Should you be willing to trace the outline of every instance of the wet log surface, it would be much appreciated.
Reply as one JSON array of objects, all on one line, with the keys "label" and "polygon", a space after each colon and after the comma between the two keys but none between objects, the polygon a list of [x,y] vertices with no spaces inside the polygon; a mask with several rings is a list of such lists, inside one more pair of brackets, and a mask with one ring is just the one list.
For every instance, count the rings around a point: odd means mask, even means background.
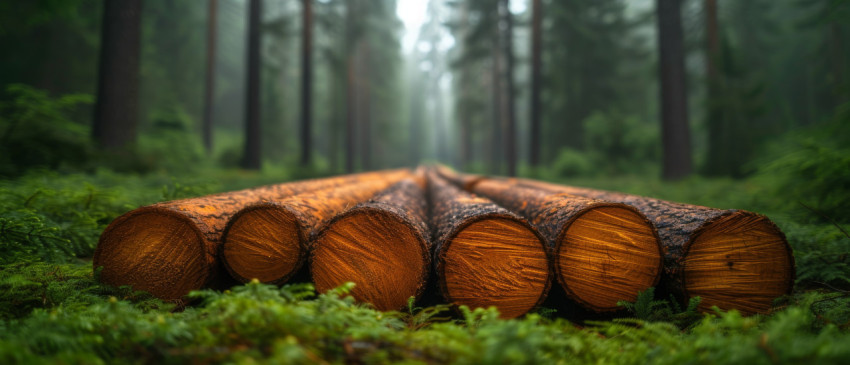
[{"label": "wet log surface", "polygon": [[236,213],[247,206],[265,201],[282,199],[296,194],[332,187],[344,186],[361,181],[384,179],[387,175],[409,174],[409,170],[403,169],[348,175],[288,183],[160,203],[135,209],[114,220],[102,233],[93,258],[93,268],[103,267],[100,276],[102,282],[113,285],[130,285],[137,290],[144,290],[162,299],[179,299],[190,291],[211,285],[225,277],[218,258],[223,231],[228,220]]},{"label": "wet log surface", "polygon": [[553,260],[556,278],[569,298],[590,310],[598,312],[620,310],[616,303],[622,300],[635,301],[638,293],[657,284],[662,271],[662,254],[654,227],[641,213],[631,206],[572,195],[548,192],[544,190],[516,185],[516,180],[490,179],[481,179],[469,187],[473,192],[486,197],[526,218],[535,226],[554,248]]},{"label": "wet log surface", "polygon": [[545,299],[551,284],[552,272],[549,261],[549,250],[545,241],[526,220],[486,199],[461,190],[435,174],[430,174],[429,179],[431,206],[431,218],[435,248],[435,275],[444,298],[451,304],[468,306],[472,308],[494,306],[498,308],[503,318],[514,318],[526,313],[540,304]]},{"label": "wet log surface", "polygon": [[328,188],[313,192],[300,194],[280,200],[251,205],[243,209],[233,216],[225,230],[221,256],[225,267],[233,278],[243,283],[255,278],[264,283],[282,284],[291,278],[302,266],[306,259],[308,242],[320,227],[334,216],[370,198],[376,193],[397,182],[408,175],[390,175],[383,179],[377,179],[359,182],[346,186]]},{"label": "wet log surface", "polygon": [[769,311],[775,298],[790,293],[794,280],[794,261],[791,250],[783,233],[766,217],[755,213],[733,209],[725,210],[673,202],[622,193],[565,186],[520,178],[521,185],[558,193],[564,193],[598,199],[624,203],[635,207],[648,217],[657,228],[664,253],[665,279],[667,288],[684,299],[695,296],[701,297],[700,310],[707,310],[714,306],[724,309],[736,309],[744,313],[763,313]]},{"label": "wet log surface", "polygon": [[426,182],[421,177],[415,180],[405,180],[375,195],[372,199],[336,216],[318,234],[311,246],[309,262],[311,275],[318,291],[323,292],[337,287],[346,282],[354,282],[355,286],[350,295],[359,301],[370,303],[380,310],[399,310],[406,306],[409,296],[419,298],[425,290],[430,270],[430,245],[427,218],[427,204],[424,187]]}]

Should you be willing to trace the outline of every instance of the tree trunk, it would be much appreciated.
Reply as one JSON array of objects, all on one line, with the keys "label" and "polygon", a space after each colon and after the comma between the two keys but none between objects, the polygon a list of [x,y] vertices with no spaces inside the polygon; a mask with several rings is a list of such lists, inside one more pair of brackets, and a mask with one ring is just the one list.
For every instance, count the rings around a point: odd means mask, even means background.
[{"label": "tree trunk", "polygon": [[553,259],[556,278],[569,298],[586,308],[598,312],[615,311],[623,308],[617,305],[620,300],[635,301],[639,292],[654,286],[658,283],[662,270],[662,255],[655,228],[645,216],[632,207],[627,205],[562,194],[552,193],[530,187],[518,186],[515,180],[480,179],[468,186],[471,192],[489,199],[529,220],[547,240],[554,250]]},{"label": "tree trunk", "polygon": [[261,150],[260,101],[261,82],[260,78],[261,66],[260,50],[261,32],[261,8],[262,0],[249,0],[247,54],[246,111],[245,138],[243,168],[256,170],[261,168]]},{"label": "tree trunk", "polygon": [[385,179],[387,175],[410,173],[405,170],[389,170],[376,172],[303,181],[224,193],[195,198],[165,202],[139,208],[125,214],[113,221],[102,233],[93,258],[94,269],[103,266],[100,278],[102,282],[112,285],[132,285],[134,289],[147,291],[161,299],[179,299],[190,291],[200,289],[222,278],[220,264],[218,260],[223,231],[228,220],[240,210],[252,204],[283,199],[293,195],[331,187],[347,186],[362,181]]},{"label": "tree trunk", "polygon": [[736,309],[744,313],[765,313],[770,309],[775,298],[790,293],[794,282],[794,259],[784,235],[767,217],[754,213],[736,210],[724,210],[672,202],[621,193],[563,186],[525,179],[520,179],[521,185],[542,189],[547,191],[627,204],[633,206],[648,217],[657,228],[664,254],[666,288],[683,300],[696,296],[701,297],[700,310],[707,310],[716,305],[725,310]]},{"label": "tree trunk", "polygon": [[312,121],[312,75],[313,29],[313,21],[312,0],[302,0],[302,79],[301,120],[301,166],[309,166],[311,162],[312,143],[312,135],[311,131]]},{"label": "tree trunk", "polygon": [[371,91],[371,74],[370,53],[371,51],[369,41],[364,39],[362,46],[362,51],[359,64],[361,79],[359,97],[360,102],[358,104],[360,112],[359,124],[360,126],[360,149],[361,169],[367,171],[372,169],[372,163],[371,159],[372,155],[372,138]]},{"label": "tree trunk", "polygon": [[208,156],[212,155],[213,145],[213,113],[215,89],[216,48],[217,38],[217,8],[218,0],[208,0],[207,48],[206,51],[206,62],[205,83],[204,106],[202,126],[202,138],[205,149]]},{"label": "tree trunk", "polygon": [[457,305],[466,305],[473,308],[497,306],[503,318],[513,318],[523,315],[541,303],[548,294],[552,275],[549,264],[549,250],[541,236],[524,219],[484,198],[466,193],[433,173],[429,177],[429,190],[431,201],[431,226],[433,231],[435,271],[440,290],[447,302]]},{"label": "tree trunk", "polygon": [[289,280],[302,266],[307,257],[308,243],[322,224],[348,208],[369,199],[376,193],[405,178],[411,178],[410,173],[405,170],[398,173],[388,174],[342,186],[334,186],[323,189],[296,195],[280,200],[274,200],[251,205],[241,210],[230,219],[224,232],[222,252],[222,262],[232,277],[243,283],[255,278],[264,283],[282,284]]},{"label": "tree trunk", "polygon": [[724,175],[729,176],[734,175],[738,165],[735,160],[735,152],[731,146],[733,142],[728,139],[733,136],[730,130],[731,125],[725,114],[724,97],[722,92],[723,78],[721,71],[722,59],[718,29],[716,0],[704,0],[705,42],[705,54],[707,82],[707,100],[706,104],[708,137],[708,148],[707,159],[704,172],[708,175]]},{"label": "tree trunk", "polygon": [[677,179],[685,177],[691,173],[692,167],[690,133],[688,122],[688,115],[686,77],[684,62],[685,55],[681,19],[681,0],[656,0],[656,7],[658,27],[659,64],[663,157],[662,175],[666,179]]},{"label": "tree trunk", "polygon": [[491,145],[491,155],[492,161],[491,172],[494,174],[501,174],[502,156],[502,121],[504,117],[502,110],[503,109],[501,71],[501,50],[500,31],[497,25],[493,31],[492,66],[492,99],[493,119],[491,123],[493,130]]},{"label": "tree trunk", "polygon": [[134,144],[136,140],[138,120],[140,50],[142,0],[107,0],[104,5],[102,25],[100,58],[98,82],[98,91],[92,131],[93,138],[101,147],[115,149]]},{"label": "tree trunk", "polygon": [[541,62],[542,8],[541,0],[532,0],[532,35],[531,66],[531,87],[530,116],[530,160],[529,162],[531,167],[536,167],[540,164],[541,140],[541,113],[540,98],[541,82],[540,77],[542,60]]},{"label": "tree trunk", "polygon": [[354,156],[355,148],[354,144],[355,122],[355,101],[356,99],[354,58],[356,47],[353,45],[356,40],[353,33],[355,29],[355,0],[348,0],[346,12],[346,75],[346,125],[345,148],[345,168],[347,173],[354,172]]},{"label": "tree trunk", "polygon": [[356,284],[350,295],[359,301],[371,303],[379,310],[399,310],[405,307],[410,296],[418,298],[423,294],[430,271],[430,237],[427,222],[427,205],[423,188],[424,180],[420,177],[415,180],[405,180],[379,193],[372,199],[334,217],[317,236],[310,255],[310,271],[317,290],[322,293],[350,281]]},{"label": "tree trunk", "polygon": [[514,91],[514,83],[513,28],[513,17],[509,8],[509,0],[501,0],[501,12],[504,18],[505,26],[505,33],[504,40],[505,48],[506,70],[505,75],[506,81],[505,85],[506,109],[506,130],[504,134],[505,140],[505,149],[507,165],[507,172],[508,176],[516,176],[517,161],[516,144],[516,119]]}]

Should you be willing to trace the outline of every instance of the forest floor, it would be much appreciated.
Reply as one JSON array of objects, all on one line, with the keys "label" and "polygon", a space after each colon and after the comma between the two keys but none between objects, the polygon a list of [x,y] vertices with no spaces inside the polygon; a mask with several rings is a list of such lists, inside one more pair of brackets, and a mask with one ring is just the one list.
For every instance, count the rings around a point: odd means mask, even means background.
[{"label": "forest floor", "polygon": [[131,175],[103,170],[88,174],[61,174],[44,170],[0,183],[0,363],[204,363],[208,362],[345,363],[630,363],[846,363],[850,358],[850,239],[838,224],[797,202],[786,202],[763,181],[694,178],[672,183],[644,177],[626,177],[564,180],[557,182],[632,193],[712,207],[746,209],[768,215],[787,235],[797,261],[797,282],[793,295],[778,299],[771,314],[744,317],[732,310],[699,314],[644,293],[617,318],[576,324],[559,317],[557,312],[543,307],[521,319],[501,320],[494,309],[451,310],[444,306],[417,308],[413,303],[403,312],[378,312],[343,295],[351,288],[346,286],[318,295],[309,283],[277,287],[253,282],[224,292],[200,291],[190,295],[197,300],[185,308],[124,287],[108,287],[98,283],[89,258],[104,227],[115,217],[137,206],[161,201],[290,180],[294,175],[217,170],[178,179],[165,174]]}]

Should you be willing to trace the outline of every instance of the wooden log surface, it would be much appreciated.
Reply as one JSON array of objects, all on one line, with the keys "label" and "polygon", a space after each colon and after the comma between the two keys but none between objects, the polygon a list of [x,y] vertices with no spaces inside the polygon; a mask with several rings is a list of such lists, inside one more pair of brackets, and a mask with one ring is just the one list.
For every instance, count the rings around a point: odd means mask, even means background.
[{"label": "wooden log surface", "polygon": [[379,180],[410,174],[408,169],[399,169],[301,181],[160,203],[135,209],[115,219],[102,233],[93,257],[93,268],[103,267],[100,276],[102,282],[113,285],[132,285],[134,289],[147,291],[162,299],[179,299],[190,291],[207,286],[222,278],[222,268],[217,258],[225,225],[234,214],[247,206],[268,200],[278,200],[292,195],[329,187],[344,186],[360,181]]},{"label": "wooden log surface", "polygon": [[526,220],[482,197],[476,196],[461,190],[435,174],[430,174],[429,179],[431,206],[431,218],[434,242],[435,275],[441,292],[448,303],[468,306],[472,308],[494,306],[498,308],[503,318],[514,318],[526,313],[544,301],[551,284],[552,272],[549,260],[549,249],[542,237]]},{"label": "wooden log surface", "polygon": [[732,209],[725,210],[672,202],[629,194],[566,186],[519,178],[519,184],[552,192],[563,193],[628,204],[635,207],[648,217],[657,228],[664,253],[665,279],[668,288],[683,299],[695,296],[701,297],[700,310],[707,310],[714,306],[727,310],[736,309],[746,314],[769,312],[774,298],[791,293],[793,286],[795,274],[793,254],[783,233],[765,216],[750,212]]},{"label": "wooden log surface", "polygon": [[468,187],[476,194],[487,197],[496,203],[528,219],[554,247],[553,259],[556,278],[569,298],[586,308],[598,312],[623,309],[616,304],[622,300],[635,301],[639,292],[654,286],[658,283],[662,269],[662,254],[655,229],[645,216],[631,206],[572,195],[551,192],[517,185],[514,179],[480,179]]},{"label": "wooden log surface", "polygon": [[385,179],[376,179],[361,181],[346,186],[326,188],[318,191],[299,194],[284,199],[251,205],[241,210],[232,217],[224,232],[221,257],[224,265],[233,278],[243,283],[255,278],[264,283],[282,284],[291,278],[302,266],[306,260],[308,245],[312,236],[319,230],[321,225],[343,211],[371,198],[374,194],[401,180],[405,175],[392,175]]},{"label": "wooden log surface", "polygon": [[404,180],[377,194],[371,199],[335,216],[317,235],[310,249],[309,262],[311,276],[318,291],[323,292],[337,287],[346,282],[354,282],[355,286],[350,295],[359,301],[370,303],[379,310],[398,310],[405,307],[410,296],[419,298],[425,290],[430,270],[430,246],[424,180],[421,176],[415,179]]}]

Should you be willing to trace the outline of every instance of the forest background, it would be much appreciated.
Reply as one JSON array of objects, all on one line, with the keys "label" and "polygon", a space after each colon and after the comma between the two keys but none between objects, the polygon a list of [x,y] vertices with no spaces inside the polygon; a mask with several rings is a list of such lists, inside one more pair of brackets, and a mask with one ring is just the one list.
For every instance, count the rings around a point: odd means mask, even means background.
[{"label": "forest background", "polygon": [[[787,233],[798,263],[795,295],[777,302],[778,315],[745,319],[724,312],[682,324],[662,303],[638,315],[641,325],[606,322],[588,330],[537,317],[513,322],[468,313],[455,327],[436,327],[439,335],[462,329],[476,344],[495,351],[510,351],[508,333],[553,331],[576,341],[630,350],[636,362],[655,349],[660,360],[707,356],[713,346],[732,346],[731,353],[768,361],[846,356],[850,315],[848,307],[850,237],[844,229],[850,218],[850,2],[845,0],[730,1],[506,0],[336,0],[298,1],[252,0],[166,1],[164,0],[0,1],[0,231],[2,318],[0,355],[18,359],[129,356],[104,328],[81,323],[99,310],[124,314],[128,332],[153,331],[156,341],[140,350],[156,359],[194,357],[191,346],[226,346],[222,360],[240,356],[287,356],[287,345],[331,361],[349,356],[342,344],[361,335],[328,328],[332,345],[291,332],[267,333],[244,349],[222,338],[194,333],[205,312],[241,305],[264,311],[239,300],[253,296],[276,299],[280,310],[306,310],[324,301],[372,319],[373,313],[332,295],[313,300],[281,302],[291,291],[251,285],[227,294],[205,293],[211,303],[176,315],[162,332],[143,328],[174,308],[126,288],[104,288],[95,283],[89,259],[100,233],[113,218],[137,206],[158,201],[304,178],[440,161],[467,172],[524,176],[724,208],[748,209],[768,215]],[[429,336],[410,323],[418,312],[411,307],[405,332],[382,333],[399,323],[363,322],[365,337],[393,343],[390,350],[377,345],[366,355],[411,358],[444,350],[448,360],[481,360],[484,353],[453,347],[456,339],[443,338],[430,351],[408,344],[409,336]],[[684,344],[618,339],[599,344],[593,335],[630,333],[638,337],[659,332]],[[477,321],[504,335],[489,345],[468,325]],[[545,336],[517,354],[550,354],[550,338]],[[56,313],[64,313],[67,333],[49,336]],[[210,326],[247,326],[247,319],[224,316]],[[728,343],[706,335],[721,330],[732,334]],[[780,345],[761,344],[768,332]],[[101,343],[79,334],[101,336]]]}]

